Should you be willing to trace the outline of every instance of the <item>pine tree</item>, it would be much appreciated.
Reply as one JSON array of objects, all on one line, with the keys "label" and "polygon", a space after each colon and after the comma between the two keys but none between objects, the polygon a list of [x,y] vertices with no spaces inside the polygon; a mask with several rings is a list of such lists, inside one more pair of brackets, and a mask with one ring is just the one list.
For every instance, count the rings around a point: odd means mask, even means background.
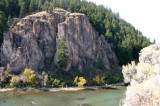
[{"label": "pine tree", "polygon": [[98,69],[102,69],[103,68],[102,59],[100,55],[98,57],[97,63],[97,67]]},{"label": "pine tree", "polygon": [[67,49],[65,44],[65,40],[63,36],[62,36],[59,43],[58,51],[57,56],[58,54],[58,64],[60,68],[66,68],[67,64],[68,57],[67,56]]},{"label": "pine tree", "polygon": [[27,11],[27,7],[25,2],[24,1],[20,3],[20,16],[21,18],[25,15]]},{"label": "pine tree", "polygon": [[8,28],[7,23],[6,25],[7,20],[3,12],[1,10],[0,13],[0,43],[3,39],[3,32],[7,30]]},{"label": "pine tree", "polygon": [[11,15],[8,16],[8,21],[12,20],[11,19]]},{"label": "pine tree", "polygon": [[35,11],[35,1],[33,0],[31,0],[29,7],[29,12],[31,13]]}]

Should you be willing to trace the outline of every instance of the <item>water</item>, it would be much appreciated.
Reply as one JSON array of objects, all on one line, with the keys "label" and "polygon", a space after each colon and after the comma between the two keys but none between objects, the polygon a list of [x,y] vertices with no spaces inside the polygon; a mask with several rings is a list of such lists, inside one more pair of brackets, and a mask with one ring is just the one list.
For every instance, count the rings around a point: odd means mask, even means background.
[{"label": "water", "polygon": [[57,92],[41,91],[12,91],[0,93],[0,106],[118,106],[119,104],[120,99],[124,98],[125,93],[125,89],[115,90],[106,90],[102,89],[104,90],[91,90],[73,91],[61,91]]}]

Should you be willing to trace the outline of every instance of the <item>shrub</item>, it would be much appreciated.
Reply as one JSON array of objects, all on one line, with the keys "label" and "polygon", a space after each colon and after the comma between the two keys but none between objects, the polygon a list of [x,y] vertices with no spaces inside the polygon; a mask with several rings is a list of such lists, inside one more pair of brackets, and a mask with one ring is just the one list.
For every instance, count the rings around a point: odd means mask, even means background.
[{"label": "shrub", "polygon": [[4,67],[0,67],[0,86],[2,87],[9,86],[6,84],[9,84],[11,79],[11,75],[12,76],[7,70],[7,67],[3,68]]},{"label": "shrub", "polygon": [[62,88],[66,86],[66,83],[64,82],[62,82],[60,86],[62,87]]},{"label": "shrub", "polygon": [[135,62],[133,61],[132,60],[131,64],[125,65],[127,66],[122,66],[122,71],[124,78],[124,82],[127,83],[131,82],[131,80],[136,73],[137,73],[136,66]]},{"label": "shrub", "polygon": [[150,76],[154,74],[154,68],[151,64],[145,63],[138,63],[137,67],[135,63],[136,62],[132,62],[132,63],[125,66],[123,66],[122,74],[123,73],[124,80],[126,83],[131,82],[141,83],[145,80],[149,78]]},{"label": "shrub", "polygon": [[95,81],[97,85],[101,85],[105,84],[105,76],[104,76],[100,78],[99,75],[95,77],[94,81]]},{"label": "shrub", "polygon": [[[132,105],[135,106],[155,106],[160,105],[158,101],[160,101],[160,90],[159,92],[160,86],[160,79],[159,81],[160,74],[156,74],[160,71],[159,65],[152,66],[154,65],[147,63],[138,63],[138,65],[136,67],[137,72],[131,79],[131,86],[127,87],[125,103],[124,106]],[[159,67],[158,68],[158,69],[155,68]]]},{"label": "shrub", "polygon": [[54,81],[52,83],[52,87],[60,87],[61,85],[60,80],[54,79]]},{"label": "shrub", "polygon": [[126,95],[125,104],[122,106],[159,106],[160,104],[159,100],[160,102],[160,75],[156,75],[158,76],[152,76],[150,79],[146,80],[140,84],[137,84],[133,86],[127,87]]},{"label": "shrub", "polygon": [[152,45],[145,48],[141,50],[139,59],[140,63],[148,63],[153,65],[158,64],[160,64],[160,45],[156,44],[154,45]]},{"label": "shrub", "polygon": [[56,79],[55,79],[50,76],[48,81],[47,82],[47,87],[61,87],[62,86],[60,80]]},{"label": "shrub", "polygon": [[29,84],[34,85],[36,80],[36,75],[35,75],[33,70],[29,69],[24,69],[26,70],[22,73],[24,74],[26,78],[26,82]]},{"label": "shrub", "polygon": [[10,81],[10,86],[13,87],[19,87],[20,85],[20,77],[18,76],[13,76]]},{"label": "shrub", "polygon": [[123,81],[121,77],[122,76],[117,75],[113,77],[113,81],[114,83],[118,83]]},{"label": "shrub", "polygon": [[136,66],[137,74],[133,77],[132,81],[133,83],[133,81],[139,84],[143,82],[145,80],[149,79],[150,77],[150,76],[154,75],[154,68],[151,64],[145,63],[138,63],[137,68]]},{"label": "shrub", "polygon": [[75,84],[79,86],[77,87],[85,87],[83,86],[87,83],[86,79],[82,78],[84,77],[79,77],[77,76],[74,81]]},{"label": "shrub", "polygon": [[54,80],[55,79],[50,76],[47,82],[47,87],[52,87],[52,84]]},{"label": "shrub", "polygon": [[77,85],[79,77],[77,77],[79,76],[75,77],[74,81],[74,85]]},{"label": "shrub", "polygon": [[[160,46],[158,45],[152,45],[146,48],[145,48],[141,51],[140,58],[139,57],[140,63],[139,62],[137,66],[136,65],[132,65],[124,66],[123,69],[123,75],[125,79],[131,78],[129,80],[131,83],[129,87],[127,87],[126,96],[123,106],[159,106],[160,104],[160,66]],[[129,76],[131,76],[130,74],[133,73],[132,77]],[[132,69],[134,69],[134,74]],[[129,74],[127,74],[128,72]]]}]

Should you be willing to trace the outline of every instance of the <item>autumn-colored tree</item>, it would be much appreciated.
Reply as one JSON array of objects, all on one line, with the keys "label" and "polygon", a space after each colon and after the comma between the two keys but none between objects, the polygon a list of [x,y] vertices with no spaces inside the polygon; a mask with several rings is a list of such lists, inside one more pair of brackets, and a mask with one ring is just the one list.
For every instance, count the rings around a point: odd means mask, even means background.
[{"label": "autumn-colored tree", "polygon": [[86,79],[82,78],[84,77],[79,77],[77,76],[74,81],[75,84],[79,86],[77,87],[85,87],[83,86],[87,83]]},{"label": "autumn-colored tree", "polygon": [[19,87],[20,85],[20,77],[18,76],[13,76],[10,81],[10,86],[13,87]]},{"label": "autumn-colored tree", "polygon": [[34,70],[29,69],[25,69],[23,73],[24,74],[26,78],[26,82],[29,84],[34,85],[36,80],[36,75],[34,74]]}]

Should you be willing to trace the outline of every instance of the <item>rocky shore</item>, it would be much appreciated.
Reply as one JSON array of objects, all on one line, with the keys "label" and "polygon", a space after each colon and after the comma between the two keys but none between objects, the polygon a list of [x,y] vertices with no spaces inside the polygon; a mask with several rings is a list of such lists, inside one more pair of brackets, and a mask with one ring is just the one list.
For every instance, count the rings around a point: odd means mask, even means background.
[{"label": "rocky shore", "polygon": [[28,87],[20,88],[4,88],[0,89],[0,92],[4,92],[16,90],[30,91],[34,90],[35,91],[73,91],[86,90],[90,90],[105,89],[120,89],[126,87],[124,85],[126,84],[122,83],[118,83],[116,84],[112,84],[100,86],[92,86],[78,87],[72,87],[58,88],[32,88]]}]

